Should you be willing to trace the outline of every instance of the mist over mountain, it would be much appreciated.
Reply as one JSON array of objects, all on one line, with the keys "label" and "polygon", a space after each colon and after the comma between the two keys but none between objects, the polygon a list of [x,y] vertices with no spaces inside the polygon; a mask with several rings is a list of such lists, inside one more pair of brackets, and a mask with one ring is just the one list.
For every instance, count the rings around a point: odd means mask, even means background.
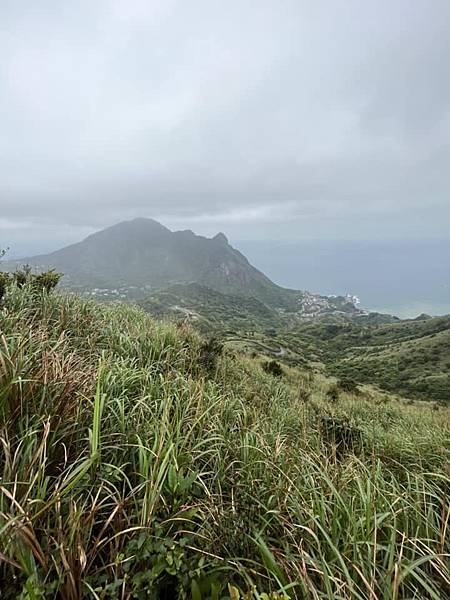
[{"label": "mist over mountain", "polygon": [[64,274],[63,283],[69,288],[109,299],[143,298],[151,292],[164,289],[177,284],[197,284],[229,296],[253,298],[278,310],[311,315],[332,311],[358,312],[351,299],[346,297],[329,297],[281,287],[252,265],[243,254],[230,245],[225,234],[219,233],[211,238],[197,235],[190,230],[172,231],[153,219],[138,218],[130,221],[125,221],[90,235],[82,241],[48,254],[24,258],[18,261],[11,261],[5,265],[11,270],[22,264],[27,264],[38,270],[54,269]]},{"label": "mist over mountain", "polygon": [[36,268],[52,268],[63,271],[70,286],[145,286],[149,288],[158,288],[174,283],[200,282],[220,291],[239,291],[240,295],[276,296],[278,288],[262,273],[252,266],[242,254],[230,246],[225,235],[221,232],[211,239],[196,235],[190,230],[173,232],[153,219],[139,218],[123,222],[88,236],[85,240],[48,254],[25,258],[18,262],[25,262]]}]

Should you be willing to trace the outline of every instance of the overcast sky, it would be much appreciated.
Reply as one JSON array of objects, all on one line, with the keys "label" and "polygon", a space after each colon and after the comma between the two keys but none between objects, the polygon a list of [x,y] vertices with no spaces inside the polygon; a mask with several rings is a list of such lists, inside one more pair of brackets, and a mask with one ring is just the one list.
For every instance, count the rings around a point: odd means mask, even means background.
[{"label": "overcast sky", "polygon": [[58,247],[116,221],[137,216],[151,216],[174,228],[189,228],[208,235],[222,229],[233,239],[294,239],[312,238],[361,239],[450,237],[450,2],[446,0],[201,0],[38,0],[0,0],[0,246],[7,244],[18,252]]}]

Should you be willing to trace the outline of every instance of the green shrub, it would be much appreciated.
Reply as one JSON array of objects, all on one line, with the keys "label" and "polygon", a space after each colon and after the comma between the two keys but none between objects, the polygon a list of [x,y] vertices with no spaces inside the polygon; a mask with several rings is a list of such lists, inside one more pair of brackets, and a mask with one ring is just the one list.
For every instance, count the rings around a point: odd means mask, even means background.
[{"label": "green shrub", "polygon": [[348,419],[337,417],[323,416],[320,421],[321,431],[324,439],[329,443],[333,444],[339,456],[347,452],[354,452],[358,453],[361,450],[363,437],[361,430],[354,426],[350,425]]},{"label": "green shrub", "polygon": [[342,391],[350,393],[357,393],[359,390],[357,382],[353,379],[346,377],[347,378],[342,378],[338,380],[337,385]]},{"label": "green shrub", "polygon": [[281,377],[283,374],[283,369],[279,362],[278,362],[274,360],[270,360],[272,361],[268,361],[263,364],[263,370],[267,373],[275,377]]},{"label": "green shrub", "polygon": [[5,293],[7,287],[10,283],[10,276],[9,274],[4,272],[0,272],[0,300],[2,299]]},{"label": "green shrub", "polygon": [[202,369],[208,374],[212,374],[216,369],[218,360],[223,352],[223,342],[215,337],[213,337],[203,342],[200,348],[199,363]]},{"label": "green shrub", "polygon": [[32,281],[32,285],[38,289],[41,289],[49,292],[57,286],[63,274],[58,273],[53,270],[49,270],[35,275]]},{"label": "green shrub", "polygon": [[29,285],[32,290],[39,291],[44,291],[49,292],[55,288],[63,275],[52,270],[35,274],[31,273],[31,268],[26,265],[23,268],[12,273],[0,272],[0,300],[4,295],[8,286],[15,285],[19,288]]},{"label": "green shrub", "polygon": [[339,400],[341,388],[338,385],[334,384],[329,387],[329,388],[326,393],[327,397],[328,400],[332,402],[336,402]]}]

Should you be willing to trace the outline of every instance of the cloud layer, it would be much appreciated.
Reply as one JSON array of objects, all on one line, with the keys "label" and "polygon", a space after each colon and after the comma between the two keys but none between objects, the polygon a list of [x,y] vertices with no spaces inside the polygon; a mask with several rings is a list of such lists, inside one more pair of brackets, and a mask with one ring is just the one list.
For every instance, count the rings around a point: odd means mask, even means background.
[{"label": "cloud layer", "polygon": [[450,80],[448,76],[450,4],[447,0],[348,1],[342,2],[287,0],[195,0],[191,2],[138,0],[62,1],[3,0],[0,34],[0,241],[21,246],[30,239],[35,245],[71,241],[92,230],[133,216],[153,216],[174,227],[189,227],[208,234],[222,228],[236,238],[317,238],[442,237],[449,236],[450,208]]}]

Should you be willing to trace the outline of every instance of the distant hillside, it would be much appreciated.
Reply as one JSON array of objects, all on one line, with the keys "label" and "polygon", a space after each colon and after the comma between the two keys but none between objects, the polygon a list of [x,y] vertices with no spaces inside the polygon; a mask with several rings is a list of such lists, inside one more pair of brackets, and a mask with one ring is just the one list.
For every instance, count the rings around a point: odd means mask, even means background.
[{"label": "distant hillside", "polygon": [[296,313],[276,310],[255,299],[224,294],[196,284],[174,286],[151,295],[138,303],[148,312],[157,317],[173,318],[191,323],[200,331],[218,336],[226,342],[239,347],[259,350],[269,356],[277,356],[292,365],[322,365],[329,374],[361,383],[375,384],[387,391],[398,393],[403,396],[448,403],[450,399],[450,316],[433,318],[425,316],[412,320],[401,320],[395,317],[378,313],[355,315],[350,314],[324,313],[313,319],[302,318]]},{"label": "distant hillside", "polygon": [[277,312],[255,298],[250,298],[222,293],[196,283],[183,285],[178,284],[156,293],[139,302],[140,306],[155,317],[170,317],[181,318],[194,324],[199,329],[208,332],[233,328],[247,330],[257,327],[268,327],[281,326],[284,322]]},{"label": "distant hillside", "polygon": [[450,317],[433,318],[423,315],[413,320],[401,320],[392,316],[358,310],[350,297],[333,297],[280,287],[249,263],[245,256],[231,246],[221,232],[211,239],[186,231],[173,232],[152,219],[137,219],[121,223],[91,235],[83,241],[49,254],[24,259],[4,265],[11,270],[19,264],[28,263],[37,270],[53,268],[66,274],[62,283],[73,291],[108,302],[137,302],[148,312],[158,317],[167,317],[192,322],[200,331],[222,337],[227,343],[264,352],[268,355],[282,358],[290,364],[321,364],[333,375],[353,379],[361,383],[374,383],[387,390],[409,397],[448,402],[450,397]]},{"label": "distant hillside", "polygon": [[324,318],[310,323],[300,324],[290,338],[294,342],[300,339],[308,343],[313,350],[335,375],[352,378],[359,382],[369,382],[377,384],[387,390],[410,396],[431,400],[450,401],[450,316],[409,320],[400,320],[380,315],[378,324],[374,315],[349,319]]},{"label": "distant hillside", "polygon": [[408,397],[445,402],[450,401],[450,316],[431,318],[426,316],[413,320],[401,320],[393,316],[373,313],[367,315],[323,314],[313,319],[298,318],[298,314],[275,310],[255,299],[223,294],[196,284],[174,286],[152,295],[139,303],[144,309],[155,316],[181,319],[192,324],[201,331],[217,335],[225,341],[243,348],[252,348],[273,356],[282,356],[284,361],[297,365],[322,363],[330,374],[361,383],[377,384],[381,388]]},{"label": "distant hillside", "polygon": [[78,287],[101,287],[114,289],[123,287],[160,288],[175,283],[200,282],[219,290],[231,291],[238,289],[241,294],[277,297],[278,287],[249,263],[247,259],[229,245],[222,233],[211,239],[196,235],[190,230],[173,232],[154,220],[140,218],[115,225],[91,235],[81,242],[49,254],[27,258],[22,260],[38,268],[49,267],[64,271],[67,285]]},{"label": "distant hillside", "polygon": [[154,220],[141,218],[120,223],[91,235],[81,242],[49,254],[26,258],[6,265],[10,270],[25,262],[37,269],[53,268],[66,274],[62,284],[74,290],[84,292],[105,300],[143,298],[151,293],[174,285],[195,283],[224,294],[257,299],[271,307],[290,312],[300,312],[310,316],[326,312],[340,311],[358,313],[352,301],[345,297],[327,297],[281,288],[248,262],[245,256],[230,245],[224,234],[220,233],[211,239],[194,234],[191,230],[173,232]]}]

